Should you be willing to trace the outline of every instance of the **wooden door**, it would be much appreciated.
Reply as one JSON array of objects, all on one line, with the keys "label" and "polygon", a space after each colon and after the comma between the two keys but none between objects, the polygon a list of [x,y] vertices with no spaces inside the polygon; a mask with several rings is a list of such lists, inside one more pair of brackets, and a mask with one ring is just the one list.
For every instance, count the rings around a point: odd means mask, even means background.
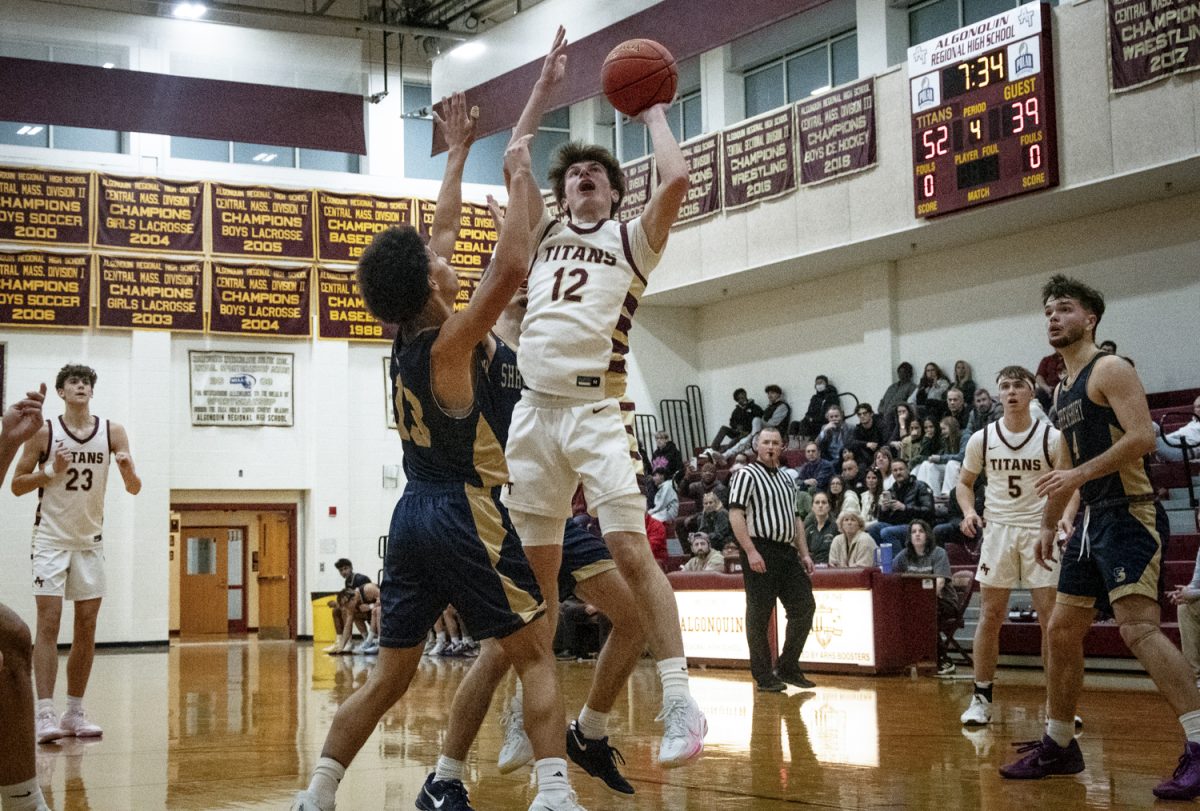
[{"label": "wooden door", "polygon": [[180,573],[180,634],[215,634],[226,635],[228,630],[227,617],[228,608],[227,587],[228,583],[227,528],[186,528],[183,533],[182,554]]},{"label": "wooden door", "polygon": [[292,637],[291,613],[293,601],[291,595],[291,523],[288,515],[279,513],[262,513],[259,520],[259,569],[257,577],[259,600],[259,638],[287,639]]}]

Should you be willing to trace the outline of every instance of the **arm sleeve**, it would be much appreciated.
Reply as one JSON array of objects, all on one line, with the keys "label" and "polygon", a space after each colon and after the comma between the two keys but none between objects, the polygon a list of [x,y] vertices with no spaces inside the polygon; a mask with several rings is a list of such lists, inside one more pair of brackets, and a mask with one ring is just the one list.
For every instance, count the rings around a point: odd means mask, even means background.
[{"label": "arm sleeve", "polygon": [[983,439],[983,431],[981,430],[971,435],[967,443],[966,449],[963,462],[963,468],[973,474],[977,475],[982,471],[983,461],[982,451]]},{"label": "arm sleeve", "polygon": [[630,222],[627,227],[632,255],[637,264],[638,269],[644,276],[656,267],[661,258],[661,252],[656,252],[651,249],[648,238],[642,226],[642,218],[639,216]]},{"label": "arm sleeve", "polygon": [[730,478],[729,509],[738,508],[745,510],[751,501],[751,476],[743,470],[739,470]]}]

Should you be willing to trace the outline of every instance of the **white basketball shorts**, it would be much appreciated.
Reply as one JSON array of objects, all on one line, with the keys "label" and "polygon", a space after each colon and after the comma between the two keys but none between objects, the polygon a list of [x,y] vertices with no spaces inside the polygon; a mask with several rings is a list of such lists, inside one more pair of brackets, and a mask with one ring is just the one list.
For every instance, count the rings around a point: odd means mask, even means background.
[{"label": "white basketball shorts", "polygon": [[994,523],[990,523],[984,527],[976,578],[982,585],[999,588],[1026,588],[1057,587],[1061,555],[1056,552],[1056,560],[1050,564],[1050,571],[1036,563],[1036,549],[1039,537],[1039,530]]},{"label": "white basketball shorts", "polygon": [[75,601],[102,598],[105,593],[104,557],[102,547],[73,550],[56,549],[35,545],[32,552],[33,588],[34,596],[56,596]]}]

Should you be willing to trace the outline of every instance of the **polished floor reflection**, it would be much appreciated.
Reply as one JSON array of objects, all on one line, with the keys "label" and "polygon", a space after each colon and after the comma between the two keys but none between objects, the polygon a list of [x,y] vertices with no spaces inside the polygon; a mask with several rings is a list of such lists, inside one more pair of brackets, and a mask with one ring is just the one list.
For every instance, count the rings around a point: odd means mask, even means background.
[{"label": "polished floor reflection", "polygon": [[[1178,723],[1144,676],[1089,675],[1081,711],[1087,724],[1079,739],[1089,768],[1079,778],[1027,783],[1001,782],[995,768],[1013,757],[1011,744],[1038,736],[1043,695],[1039,671],[1005,671],[996,690],[996,725],[983,731],[965,732],[957,721],[971,690],[969,676],[953,680],[816,676],[816,690],[759,695],[745,672],[714,670],[694,673],[693,690],[711,723],[706,755],[691,767],[668,772],[653,766],[658,740],[659,693],[654,669],[648,659],[637,670],[614,714],[612,740],[628,761],[624,771],[638,791],[632,799],[616,799],[577,769],[571,777],[587,809],[764,811],[799,807],[928,809],[1144,808],[1152,806],[1151,788],[1174,768],[1183,743]],[[90,713],[105,729],[103,740],[39,746],[39,775],[52,808],[74,810],[287,808],[292,793],[305,783],[337,705],[368,677],[371,658],[329,657],[307,644],[251,641],[177,644],[147,652],[103,652],[97,657],[87,703]],[[337,802],[341,810],[409,809],[438,752],[450,699],[470,660],[424,659],[411,691],[382,721],[347,774]],[[527,772],[501,777],[493,765],[501,742],[498,700],[471,756],[468,786],[478,811],[524,811],[533,796]],[[586,663],[560,664],[567,707],[576,710],[585,697],[593,669]]]}]

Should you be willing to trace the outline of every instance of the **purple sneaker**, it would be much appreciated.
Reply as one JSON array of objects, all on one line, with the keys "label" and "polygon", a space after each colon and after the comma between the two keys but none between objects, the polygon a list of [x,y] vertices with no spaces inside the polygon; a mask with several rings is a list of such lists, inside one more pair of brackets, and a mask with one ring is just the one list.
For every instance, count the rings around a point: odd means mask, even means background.
[{"label": "purple sneaker", "polygon": [[[1084,770],[1083,756],[1076,740],[1072,740],[1067,747],[1060,746],[1047,735],[1040,740],[1014,744],[1020,753],[1029,752],[1023,758],[1000,768],[1001,776],[1010,779],[1040,779],[1052,776],[1072,775]],[[1200,776],[1200,768],[1195,773]]]},{"label": "purple sneaker", "polygon": [[1161,783],[1153,789],[1154,795],[1159,798],[1170,800],[1192,800],[1200,796],[1200,743],[1188,742],[1176,768],[1171,778]]}]

